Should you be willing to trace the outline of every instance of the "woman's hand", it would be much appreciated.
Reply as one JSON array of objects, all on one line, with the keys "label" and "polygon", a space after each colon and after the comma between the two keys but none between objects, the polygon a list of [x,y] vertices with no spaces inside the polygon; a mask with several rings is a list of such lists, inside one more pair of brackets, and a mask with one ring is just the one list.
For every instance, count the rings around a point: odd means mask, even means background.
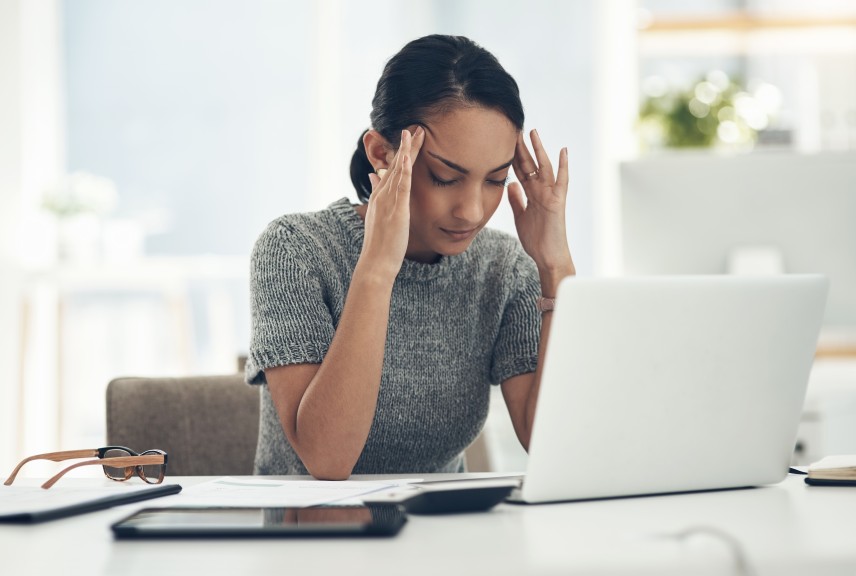
[{"label": "woman's hand", "polygon": [[[568,163],[567,148],[560,151],[558,171],[556,175],[537,132],[533,130],[530,135],[535,156],[534,160],[525,144],[521,133],[518,137],[512,166],[520,182],[512,183],[508,189],[509,202],[512,209],[519,238],[524,249],[534,259],[539,272],[542,295],[549,298],[555,297],[561,279],[576,274],[566,235],[566,202],[568,187]],[[523,447],[528,450],[535,416],[544,362],[550,334],[552,314],[542,315],[537,369],[532,373],[520,374],[502,382],[502,390],[515,431]]]},{"label": "woman's hand", "polygon": [[410,200],[412,165],[419,152],[424,141],[424,128],[417,126],[413,135],[407,130],[402,130],[401,143],[388,169],[382,172],[381,177],[373,173],[369,175],[372,187],[365,218],[365,238],[360,259],[362,264],[387,279],[394,280],[398,273],[404,260],[409,238],[410,212]]},{"label": "woman's hand", "polygon": [[[535,158],[529,153],[521,133],[518,137],[513,163],[513,167],[519,181],[508,185],[508,196],[519,238],[524,249],[535,261],[542,279],[542,288],[547,296],[554,296],[547,293],[553,291],[561,278],[575,273],[566,234],[566,200],[568,188],[568,164],[567,149],[563,148],[560,153],[558,173],[554,174],[553,167],[536,131],[532,129],[530,136]],[[545,282],[552,286],[544,286]]]}]

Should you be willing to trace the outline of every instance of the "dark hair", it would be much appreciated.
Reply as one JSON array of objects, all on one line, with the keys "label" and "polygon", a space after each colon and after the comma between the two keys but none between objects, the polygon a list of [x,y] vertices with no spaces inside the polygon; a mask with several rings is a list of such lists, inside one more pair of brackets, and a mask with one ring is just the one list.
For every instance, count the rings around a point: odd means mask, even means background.
[{"label": "dark hair", "polygon": [[[388,61],[378,82],[370,116],[372,127],[394,146],[399,147],[401,130],[413,125],[424,125],[428,116],[458,104],[479,106],[494,109],[504,114],[518,130],[523,130],[524,114],[517,84],[492,54],[468,38],[460,36],[431,35],[410,42]],[[372,193],[368,174],[374,170],[367,157],[362,139],[366,131],[359,138],[350,166],[351,180],[361,201],[366,202]]]}]

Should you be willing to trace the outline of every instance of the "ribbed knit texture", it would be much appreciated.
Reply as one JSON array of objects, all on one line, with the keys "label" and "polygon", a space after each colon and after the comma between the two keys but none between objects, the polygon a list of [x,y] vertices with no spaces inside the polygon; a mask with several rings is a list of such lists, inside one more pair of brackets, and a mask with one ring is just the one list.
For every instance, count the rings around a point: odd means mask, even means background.
[{"label": "ribbed knit texture", "polygon": [[[405,260],[393,287],[382,375],[376,413],[363,451],[353,473],[422,473],[463,471],[462,451],[479,435],[488,413],[490,385],[536,369],[541,316],[534,305],[541,291],[536,268],[515,237],[490,229],[482,229],[466,252],[428,264]],[[251,263],[252,334],[245,379],[251,384],[262,384],[260,430],[255,465],[256,474],[307,474],[306,468],[288,443],[273,405],[263,371],[270,367],[300,363],[320,363],[326,354],[339,321],[364,238],[364,223],[345,197],[321,212],[282,216],[270,224],[256,242]]]}]

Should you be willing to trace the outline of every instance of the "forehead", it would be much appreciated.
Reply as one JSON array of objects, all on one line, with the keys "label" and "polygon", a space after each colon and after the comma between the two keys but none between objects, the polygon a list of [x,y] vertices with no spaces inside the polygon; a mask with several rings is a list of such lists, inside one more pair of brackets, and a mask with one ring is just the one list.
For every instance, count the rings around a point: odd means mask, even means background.
[{"label": "forehead", "polygon": [[423,150],[433,153],[473,171],[488,170],[501,165],[512,159],[517,138],[517,129],[504,114],[493,109],[460,106],[431,116],[426,121],[426,135]]}]

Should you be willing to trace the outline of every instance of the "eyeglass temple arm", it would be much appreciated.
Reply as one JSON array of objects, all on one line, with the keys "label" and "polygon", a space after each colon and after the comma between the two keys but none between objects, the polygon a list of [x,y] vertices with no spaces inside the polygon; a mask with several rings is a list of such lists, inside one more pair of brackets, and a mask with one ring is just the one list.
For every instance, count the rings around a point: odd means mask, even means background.
[{"label": "eyeglass temple arm", "polygon": [[21,461],[15,468],[4,484],[8,486],[13,483],[20,469],[28,462],[35,460],[39,460],[43,459],[57,462],[69,459],[92,457],[98,456],[98,449],[85,449],[83,450],[78,450],[54,452],[41,454],[28,457]]},{"label": "eyeglass temple arm", "polygon": [[150,455],[132,456],[90,460],[76,463],[62,470],[43,484],[42,489],[48,489],[54,485],[58,480],[68,472],[79,467],[89,465],[97,465],[108,466],[108,462],[110,468],[117,468],[137,466],[153,464],[163,464],[165,460],[163,455],[158,454],[156,455]]}]

